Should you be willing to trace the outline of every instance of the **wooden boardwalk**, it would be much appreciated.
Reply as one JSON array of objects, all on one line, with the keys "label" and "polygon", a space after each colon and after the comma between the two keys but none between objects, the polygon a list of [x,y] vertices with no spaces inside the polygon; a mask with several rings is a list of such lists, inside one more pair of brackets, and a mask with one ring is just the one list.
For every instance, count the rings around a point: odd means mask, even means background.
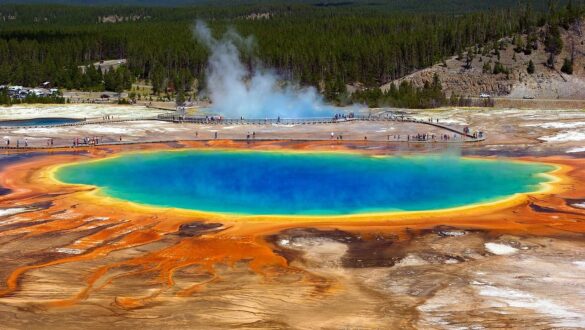
[{"label": "wooden boardwalk", "polygon": [[255,139],[179,139],[143,140],[99,143],[95,145],[91,144],[80,144],[75,146],[69,145],[39,146],[18,147],[12,146],[0,146],[0,150],[26,151],[59,150],[77,150],[108,146],[138,145],[143,144],[162,144],[188,142],[206,142],[227,140],[231,141],[252,143],[257,142],[274,142],[278,141],[287,142],[329,142],[337,144],[362,144],[366,143],[377,144],[393,144],[397,143],[420,144],[451,144],[470,143],[482,141],[486,138],[479,139],[453,140],[428,140],[424,141],[412,140],[408,141],[404,140],[397,141],[393,140],[388,141],[384,140],[341,140],[319,139],[304,139],[296,138],[292,139],[278,138],[271,138],[261,139],[257,138]]},{"label": "wooden boardwalk", "polygon": [[216,125],[306,125],[329,124],[335,124],[360,121],[385,122],[406,122],[422,124],[433,126],[478,141],[484,140],[485,136],[479,138],[453,127],[447,126],[434,121],[429,121],[419,120],[408,117],[395,117],[373,116],[357,116],[350,118],[345,118],[337,119],[329,117],[325,118],[289,118],[277,119],[273,118],[259,119],[231,119],[227,118],[215,119],[212,117],[204,117],[200,116],[196,117],[172,115],[158,115],[157,120],[179,123],[190,123]]},{"label": "wooden boardwalk", "polygon": [[[163,121],[177,123],[189,123],[213,125],[302,125],[337,124],[351,122],[396,122],[415,123],[433,126],[459,135],[464,138],[451,140],[433,139],[419,140],[415,138],[406,140],[370,140],[370,142],[377,143],[459,143],[481,142],[485,140],[485,133],[480,137],[473,136],[459,129],[431,121],[418,120],[410,117],[366,116],[357,116],[350,118],[298,118],[234,119],[214,119],[210,117],[189,117],[165,114],[156,116],[112,119],[96,119],[64,124],[32,126],[8,126],[0,127],[0,130],[23,128],[32,128],[69,127],[86,125],[118,123],[125,122],[147,120]],[[45,146],[0,146],[1,150],[23,150],[72,149],[90,148],[98,146],[108,146],[138,144],[167,143],[178,143],[182,141],[193,141],[204,142],[213,141],[214,139],[160,139],[154,140],[120,141],[101,143],[94,145],[90,144]],[[260,141],[289,141],[293,142],[328,141],[333,141],[329,139],[291,139],[274,137],[267,139],[229,139],[235,141],[245,142]],[[334,140],[338,143],[363,143],[365,140]]]}]

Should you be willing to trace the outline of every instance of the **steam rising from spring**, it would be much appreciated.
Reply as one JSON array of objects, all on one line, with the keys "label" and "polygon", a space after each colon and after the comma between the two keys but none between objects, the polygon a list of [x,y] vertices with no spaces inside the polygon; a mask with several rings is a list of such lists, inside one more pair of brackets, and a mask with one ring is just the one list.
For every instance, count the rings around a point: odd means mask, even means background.
[{"label": "steam rising from spring", "polygon": [[212,102],[212,107],[215,112],[230,118],[238,118],[242,116],[246,118],[275,118],[279,116],[283,118],[313,117],[330,116],[333,111],[332,107],[326,105],[314,87],[302,88],[297,85],[290,85],[280,86],[281,78],[275,73],[256,65],[251,71],[240,59],[240,48],[249,52],[253,45],[253,41],[251,37],[244,38],[233,30],[229,30],[219,39],[214,38],[208,26],[200,20],[195,25],[194,33],[198,40],[210,50],[211,54],[208,62],[206,91]]}]

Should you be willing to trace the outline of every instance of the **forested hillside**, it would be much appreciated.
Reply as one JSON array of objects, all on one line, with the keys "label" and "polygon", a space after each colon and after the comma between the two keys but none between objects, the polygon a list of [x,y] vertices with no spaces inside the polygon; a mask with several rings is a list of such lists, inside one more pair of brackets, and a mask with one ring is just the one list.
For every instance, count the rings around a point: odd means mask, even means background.
[{"label": "forested hillside", "polygon": [[[245,54],[250,61],[255,55],[267,66],[275,69],[286,78],[321,87],[328,99],[335,99],[345,91],[345,84],[359,82],[366,86],[378,86],[439,62],[468,48],[489,44],[502,37],[522,33],[529,34],[545,24],[559,26],[582,15],[583,6],[573,2],[563,5],[535,1],[510,8],[508,2],[456,2],[436,0],[430,2],[418,1],[394,1],[395,6],[370,3],[303,3],[287,4],[272,2],[227,6],[204,5],[180,8],[129,7],[78,7],[51,5],[0,5],[0,84],[17,84],[34,86],[46,80],[64,88],[95,89],[105,88],[101,73],[82,74],[79,67],[104,59],[127,58],[129,72],[117,76],[150,81],[155,92],[191,90],[194,80],[203,79],[208,53],[193,37],[191,30],[195,19],[205,19],[218,34],[233,26],[242,35],[253,35],[257,43],[252,54]],[[418,11],[412,8],[416,3],[420,6]]]},{"label": "forested hillside", "polygon": [[[164,1],[154,0],[57,0],[0,0],[0,4],[55,4],[81,6],[117,6],[121,5],[139,7],[181,7],[204,6],[224,7],[245,6],[305,4],[320,7],[371,7],[381,10],[395,12],[440,12],[461,13],[482,10],[514,8],[518,6],[520,2],[505,0],[221,0],[168,0]],[[535,9],[542,10],[546,9],[549,1],[537,0],[528,1]],[[564,5],[571,0],[557,0],[555,4]]]}]

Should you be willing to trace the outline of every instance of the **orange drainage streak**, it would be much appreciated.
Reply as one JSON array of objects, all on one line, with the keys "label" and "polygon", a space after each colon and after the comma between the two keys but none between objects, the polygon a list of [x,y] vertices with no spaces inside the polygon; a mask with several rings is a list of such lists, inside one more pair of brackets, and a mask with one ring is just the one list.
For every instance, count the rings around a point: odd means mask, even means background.
[{"label": "orange drainage streak", "polygon": [[18,280],[24,273],[30,270],[38,269],[72,262],[93,260],[106,255],[114,251],[133,247],[146,244],[160,239],[161,235],[155,232],[144,233],[134,232],[127,235],[114,245],[107,245],[99,247],[88,253],[64,258],[41,264],[21,267],[14,270],[9,276],[6,281],[7,288],[3,290],[0,290],[0,297],[5,296],[12,293],[18,289]]},{"label": "orange drainage streak", "polygon": [[127,297],[116,297],[114,301],[117,306],[123,309],[129,310],[143,307],[147,305],[160,295],[162,291],[160,290],[146,297],[139,298]]},{"label": "orange drainage streak", "polygon": [[[140,298],[123,297],[116,301],[126,308],[141,307],[145,300],[152,299],[169,288],[174,286],[173,275],[176,271],[182,268],[195,265],[200,266],[203,273],[207,273],[214,277],[218,277],[213,266],[220,263],[231,266],[240,261],[250,260],[249,265],[250,270],[260,275],[267,276],[271,273],[271,268],[277,268],[283,270],[288,268],[286,260],[282,257],[274,254],[267,244],[259,242],[250,237],[236,238],[219,236],[217,237],[187,238],[170,247],[136,258],[100,267],[90,275],[87,281],[87,287],[72,298],[48,303],[49,307],[60,307],[71,306],[88,297],[92,291],[101,289],[110,284],[117,279],[128,276],[133,276],[146,273],[151,273],[157,277],[155,283],[161,286],[160,292],[147,298]],[[114,276],[96,288],[96,282],[107,274],[112,269],[130,267],[134,269],[123,274]],[[197,284],[180,291],[177,295],[186,297],[211,280],[206,282]]]},{"label": "orange drainage streak", "polygon": [[83,230],[84,225],[87,225],[83,218],[79,218],[75,219],[68,219],[51,221],[50,223],[46,223],[33,226],[20,230],[16,230],[12,232],[7,232],[7,235],[13,234],[17,234],[21,232],[27,233],[27,237],[38,236],[44,234],[61,231],[74,230]]},{"label": "orange drainage streak", "polygon": [[143,223],[137,222],[138,223],[133,223],[123,220],[115,222],[109,222],[115,224],[114,226],[107,228],[103,229],[96,233],[79,239],[73,244],[69,246],[71,248],[87,250],[103,244],[103,243],[123,236],[127,234],[132,234],[135,230],[139,230],[145,227]]},{"label": "orange drainage streak", "polygon": [[187,297],[192,295],[197,292],[203,287],[206,285],[219,280],[219,277],[216,275],[212,275],[214,276],[210,279],[206,281],[204,281],[200,283],[194,284],[187,288],[182,290],[177,293],[177,296],[183,297]]}]

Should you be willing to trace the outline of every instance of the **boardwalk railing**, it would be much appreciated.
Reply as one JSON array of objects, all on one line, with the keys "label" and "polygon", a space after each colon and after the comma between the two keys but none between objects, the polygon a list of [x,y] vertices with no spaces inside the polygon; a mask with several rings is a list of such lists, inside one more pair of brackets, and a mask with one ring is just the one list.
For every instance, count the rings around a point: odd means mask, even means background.
[{"label": "boardwalk railing", "polygon": [[480,137],[470,134],[458,129],[432,121],[419,120],[408,116],[384,116],[380,115],[372,116],[353,116],[349,118],[320,117],[312,118],[276,118],[254,119],[247,119],[243,118],[237,119],[204,116],[183,116],[171,114],[162,114],[157,116],[157,120],[179,123],[191,123],[217,125],[303,125],[326,124],[332,124],[356,121],[395,122],[408,122],[429,125],[455,133],[477,141],[482,141],[486,138],[484,134]]},{"label": "boardwalk railing", "polygon": [[220,118],[216,116],[209,116],[205,117],[201,116],[182,116],[170,114],[162,114],[157,116],[158,120],[182,123],[212,124],[231,125],[271,125],[275,124],[286,125],[296,125],[319,124],[327,124],[336,122],[337,121],[330,117],[296,118],[276,118],[254,119],[244,119]]},{"label": "boardwalk railing", "polygon": [[[51,146],[3,146],[0,145],[0,150],[28,151],[56,149],[57,150],[75,150],[93,148],[103,146],[118,146],[131,145],[154,144],[163,144],[187,142],[196,142],[205,143],[218,140],[207,138],[199,139],[166,139],[126,141],[119,141],[101,142],[98,144],[81,144],[77,145],[63,144]],[[404,140],[399,141],[369,140],[371,141],[357,140],[343,140],[343,143],[348,143],[357,145],[365,143],[377,143],[381,144],[388,143],[392,143],[429,144],[457,144],[463,142],[476,142],[482,140],[458,140],[444,141],[430,140],[422,141],[412,140],[408,141]],[[245,143],[266,142],[276,141],[276,140],[292,142],[317,142],[319,141],[341,143],[341,141],[332,141],[327,139],[295,138],[288,139],[268,138],[256,138],[254,139],[229,139],[232,141]]]}]

